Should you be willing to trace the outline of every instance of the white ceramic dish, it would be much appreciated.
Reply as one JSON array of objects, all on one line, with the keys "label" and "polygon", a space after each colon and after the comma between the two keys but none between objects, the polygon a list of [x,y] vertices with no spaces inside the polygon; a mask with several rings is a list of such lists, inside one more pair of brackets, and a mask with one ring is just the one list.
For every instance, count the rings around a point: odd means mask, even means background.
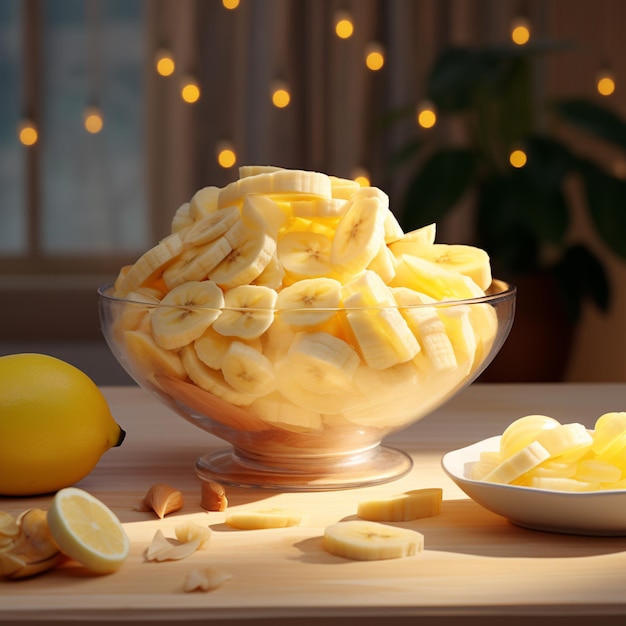
[{"label": "white ceramic dish", "polygon": [[513,524],[537,530],[571,534],[606,536],[626,536],[626,490],[583,492],[576,493],[551,491],[517,486],[486,483],[468,478],[472,466],[479,458],[481,451],[498,450],[500,437],[496,436],[448,453],[442,459],[442,466],[446,474],[474,501],[488,510],[509,519]]}]

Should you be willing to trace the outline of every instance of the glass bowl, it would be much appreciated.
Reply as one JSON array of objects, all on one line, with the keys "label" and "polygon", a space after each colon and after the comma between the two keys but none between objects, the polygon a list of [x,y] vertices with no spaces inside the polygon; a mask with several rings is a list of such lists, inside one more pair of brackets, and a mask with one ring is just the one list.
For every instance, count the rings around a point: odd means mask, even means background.
[{"label": "glass bowl", "polygon": [[[477,378],[500,350],[513,324],[516,291],[514,286],[495,279],[484,297],[399,307],[341,308],[325,310],[324,320],[313,326],[306,310],[255,309],[254,314],[265,316],[267,328],[260,336],[248,339],[221,335],[209,327],[203,336],[180,347],[166,349],[155,340],[154,326],[165,313],[180,315],[201,312],[211,319],[250,315],[247,309],[208,310],[195,307],[163,305],[153,297],[126,299],[113,296],[111,284],[98,289],[100,319],[106,342],[119,363],[142,388],[152,393],[186,420],[231,445],[197,458],[194,469],[201,479],[218,481],[222,484],[299,491],[341,489],[382,483],[404,476],[412,467],[411,457],[402,451],[382,445],[385,437],[428,415]],[[410,336],[401,336],[403,327],[412,329],[417,348]]]}]

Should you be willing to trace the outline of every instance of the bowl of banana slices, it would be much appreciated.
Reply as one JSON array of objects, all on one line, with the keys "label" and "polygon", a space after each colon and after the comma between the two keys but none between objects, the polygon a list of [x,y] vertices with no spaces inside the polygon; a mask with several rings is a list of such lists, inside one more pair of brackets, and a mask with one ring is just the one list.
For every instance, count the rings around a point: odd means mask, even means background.
[{"label": "bowl of banana slices", "polygon": [[122,267],[113,283],[98,289],[102,331],[113,354],[133,379],[188,421],[230,445],[194,460],[198,477],[233,485],[298,490],[329,490],[381,483],[401,477],[413,464],[406,452],[383,445],[384,438],[429,414],[478,377],[501,348],[513,323],[516,287],[492,278],[489,257],[482,249],[473,246],[435,243],[435,224],[404,233],[383,190],[321,173],[264,166],[243,166],[237,180],[223,187],[203,187],[173,213],[170,232],[129,266]]}]

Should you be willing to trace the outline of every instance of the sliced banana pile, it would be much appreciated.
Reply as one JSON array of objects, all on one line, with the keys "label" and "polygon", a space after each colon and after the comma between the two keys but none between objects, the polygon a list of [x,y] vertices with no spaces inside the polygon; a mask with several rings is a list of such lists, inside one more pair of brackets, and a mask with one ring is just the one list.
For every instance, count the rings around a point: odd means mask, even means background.
[{"label": "sliced banana pile", "polygon": [[8,513],[0,511],[0,577],[6,577],[10,579],[16,579],[28,577],[48,570],[56,566],[64,557],[50,533],[46,519],[46,511],[39,509],[28,509],[15,518]]},{"label": "sliced banana pile", "polygon": [[[390,428],[410,422],[426,397],[434,405],[471,374],[491,347],[498,325],[494,308],[485,304],[436,307],[437,302],[482,297],[491,283],[490,257],[480,248],[435,243],[435,224],[405,234],[389,206],[389,197],[377,187],[360,187],[356,182],[315,172],[248,166],[240,169],[240,178],[223,188],[204,187],[173,214],[171,233],[132,264],[121,269],[114,285],[114,295],[123,298],[114,331],[139,377],[149,371],[151,384],[172,395],[185,394],[196,402],[212,405],[214,396],[229,404],[245,408],[257,420],[256,429],[279,428],[300,433],[353,424]],[[383,423],[379,408],[386,408]]]},{"label": "sliced banana pile", "polygon": [[626,412],[608,412],[597,419],[593,430],[589,430],[581,423],[561,423],[552,417],[541,415],[528,415],[514,421],[502,433],[499,450],[483,452],[471,471],[471,478],[488,482],[525,486],[542,489],[574,492],[616,489],[626,489]]}]

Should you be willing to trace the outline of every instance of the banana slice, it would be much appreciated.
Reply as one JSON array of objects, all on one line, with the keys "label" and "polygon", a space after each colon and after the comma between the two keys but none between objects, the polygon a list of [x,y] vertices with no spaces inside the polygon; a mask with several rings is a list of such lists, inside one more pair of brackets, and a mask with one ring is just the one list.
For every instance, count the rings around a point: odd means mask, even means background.
[{"label": "banana slice", "polygon": [[433,261],[408,254],[397,255],[396,276],[390,284],[394,287],[407,287],[426,294],[439,301],[450,300],[469,299],[484,296],[484,291],[468,276],[459,272],[446,269]]},{"label": "banana slice", "polygon": [[255,339],[263,335],[273,322],[277,295],[276,291],[268,287],[255,285],[241,285],[226,291],[224,298],[224,309],[219,317],[213,324],[213,329],[218,333],[224,336],[237,337],[244,339]]},{"label": "banana slice", "polygon": [[329,176],[331,187],[331,194],[332,198],[346,200],[350,200],[352,196],[361,186],[359,182],[352,179],[347,179],[334,176]]},{"label": "banana slice", "polygon": [[610,412],[602,415],[595,421],[592,449],[595,454],[601,457],[611,458],[616,457],[624,451],[626,444],[626,412]]},{"label": "banana slice", "polygon": [[622,470],[614,464],[597,459],[587,459],[581,460],[578,464],[577,470],[573,477],[580,481],[608,484],[618,482],[622,477]]},{"label": "banana slice", "polygon": [[233,340],[232,338],[224,336],[216,332],[212,326],[206,329],[202,336],[194,341],[193,346],[197,355],[204,364],[213,369],[218,370],[222,368],[223,359]]},{"label": "banana slice", "polygon": [[258,278],[270,262],[276,250],[276,241],[271,237],[263,232],[252,231],[247,233],[243,238],[236,237],[235,239],[230,239],[234,226],[225,235],[232,247],[231,252],[209,273],[209,277],[223,288],[228,289],[241,285],[246,285]]},{"label": "banana slice", "polygon": [[336,314],[336,309],[340,306],[342,290],[340,282],[331,278],[317,277],[319,278],[303,279],[298,281],[291,285],[286,287],[279,292],[276,301],[276,306],[280,313],[281,318],[284,322],[297,326],[313,326],[324,323]]},{"label": "banana slice", "polygon": [[277,291],[283,286],[286,274],[285,268],[279,259],[277,253],[274,253],[266,266],[258,277],[253,280],[251,284],[269,287]]},{"label": "banana slice", "polygon": [[251,346],[238,341],[232,341],[223,359],[221,368],[225,381],[239,392],[255,396],[263,396],[275,390],[276,386],[276,380],[271,361],[260,352]]},{"label": "banana slice", "polygon": [[244,509],[240,510],[233,510],[226,513],[225,523],[233,528],[244,530],[250,530],[291,527],[300,525],[304,518],[303,514],[298,511],[284,508],[266,508],[268,509],[248,510]]},{"label": "banana slice", "polygon": [[369,264],[366,269],[373,271],[382,278],[385,283],[388,284],[395,278],[396,272],[396,258],[386,244],[381,244],[379,251]]},{"label": "banana slice", "polygon": [[224,235],[205,245],[185,249],[177,259],[164,270],[163,278],[168,290],[187,282],[205,280],[211,271],[231,253],[232,247]]},{"label": "banana slice", "polygon": [[420,350],[420,345],[397,307],[392,293],[379,276],[367,269],[361,276],[344,286],[344,305],[346,309],[352,309],[346,312],[346,319],[363,358],[367,364],[376,369],[383,369],[413,359]]},{"label": "banana slice", "polygon": [[265,172],[243,177],[221,189],[218,198],[218,207],[221,208],[242,203],[245,196],[253,194],[257,194],[273,196],[279,194],[307,194],[331,198],[331,185],[329,177],[323,173],[299,170],[286,170],[280,169],[275,171]]},{"label": "banana slice", "polygon": [[157,375],[163,375],[178,379],[186,379],[186,372],[178,355],[173,351],[165,349],[156,344],[151,335],[145,332],[133,330],[128,330],[123,335],[123,342],[132,368],[139,373],[150,372]]},{"label": "banana slice", "polygon": [[285,169],[277,166],[263,165],[245,165],[239,167],[239,178],[243,178],[257,175],[259,174],[270,173]]},{"label": "banana slice", "polygon": [[321,277],[333,274],[333,268],[331,262],[332,239],[322,233],[291,231],[282,236],[277,245],[277,255],[284,268],[293,275],[296,280],[309,277]]},{"label": "banana slice", "polygon": [[261,230],[276,240],[279,232],[287,222],[290,216],[289,206],[284,203],[278,203],[269,197],[261,195],[250,195],[245,197],[241,211],[241,216],[249,229],[254,229]]},{"label": "banana slice", "polygon": [[387,243],[395,241],[403,237],[404,233],[402,228],[394,214],[389,210],[390,204],[388,195],[379,188],[370,186],[359,187],[352,195],[350,199],[354,202],[362,198],[376,198],[385,213],[384,225],[385,241]]},{"label": "banana slice", "polygon": [[385,234],[384,225],[387,212],[380,200],[375,197],[365,197],[353,201],[345,214],[338,223],[332,245],[330,259],[332,265],[348,275],[356,275],[364,270],[379,252],[380,246],[384,243]]},{"label": "banana slice", "polygon": [[155,246],[151,248],[142,255],[137,260],[129,269],[120,282],[118,290],[114,295],[120,296],[124,296],[128,293],[137,289],[148,283],[156,277],[163,273],[166,267],[172,263],[181,253],[183,249],[183,242],[181,236],[177,233],[173,233],[162,240]]},{"label": "banana slice", "polygon": [[499,483],[507,484],[511,483],[527,472],[533,469],[543,462],[550,458],[550,452],[542,445],[537,441],[533,441],[527,446],[503,461],[499,464],[482,479],[486,482]]},{"label": "banana slice", "polygon": [[379,560],[399,558],[416,555],[424,549],[424,536],[417,531],[369,521],[354,520],[335,523],[325,528],[322,545],[325,550],[334,555],[354,560]]},{"label": "banana slice", "polygon": [[232,206],[220,210],[216,210],[195,221],[193,226],[186,231],[183,236],[183,241],[186,246],[196,246],[206,244],[212,242],[223,235],[234,225],[237,220],[242,219],[238,207]]},{"label": "banana slice", "polygon": [[405,233],[404,233],[403,237],[397,240],[398,244],[398,248],[400,251],[404,245],[409,246],[404,249],[410,252],[410,245],[417,243],[420,244],[430,245],[434,244],[436,237],[436,223],[432,223]]},{"label": "banana slice", "polygon": [[483,290],[487,289],[492,281],[490,261],[489,257],[485,250],[473,246],[458,244],[423,244],[412,242],[408,244],[405,240],[401,239],[389,245],[395,255],[408,254],[432,261],[444,269],[461,273],[469,277]]},{"label": "banana slice", "polygon": [[191,216],[196,221],[218,210],[218,200],[220,189],[214,186],[207,186],[195,192],[190,201],[190,207],[189,211]]},{"label": "banana slice", "polygon": [[383,522],[392,522],[409,521],[438,515],[441,509],[442,497],[442,488],[426,488],[409,491],[389,497],[364,500],[358,503],[357,516],[365,520]]},{"label": "banana slice", "polygon": [[565,457],[569,460],[577,460],[591,449],[593,442],[593,438],[585,426],[579,423],[569,423],[542,430],[536,437],[536,441],[542,445],[549,453],[551,457],[559,457],[562,461]]},{"label": "banana slice", "polygon": [[348,208],[349,204],[347,199],[334,198],[317,198],[295,199],[290,202],[292,215],[295,217],[308,218],[339,218],[344,215]]},{"label": "banana slice", "polygon": [[239,392],[229,385],[224,378],[222,372],[214,370],[208,367],[200,360],[195,351],[193,345],[186,345],[180,350],[179,354],[187,375],[197,386],[206,391],[231,404],[238,406],[248,406],[255,400],[256,396]]},{"label": "banana slice", "polygon": [[510,423],[503,432],[500,441],[499,451],[500,455],[503,460],[513,455],[537,439],[537,437],[542,431],[554,428],[560,425],[559,421],[549,416],[537,414],[530,414],[517,419]]},{"label": "banana slice", "polygon": [[323,422],[320,413],[294,404],[289,401],[279,393],[275,392],[259,398],[250,405],[249,409],[252,414],[266,422],[284,430],[299,433],[304,433],[322,430]]},{"label": "banana slice", "polygon": [[166,349],[177,349],[198,339],[219,316],[224,305],[224,296],[220,288],[212,280],[187,282],[174,288],[162,299],[160,307],[151,314],[151,322],[154,338],[158,345]]},{"label": "banana slice", "polygon": [[181,204],[175,212],[172,218],[170,228],[172,233],[178,233],[183,234],[196,222],[190,212],[190,202],[186,202]]},{"label": "banana slice", "polygon": [[354,348],[344,341],[325,332],[303,333],[296,334],[293,344],[288,349],[287,360],[293,374],[303,387],[309,391],[322,394],[341,392],[353,388],[352,379],[360,363],[360,359]]}]

